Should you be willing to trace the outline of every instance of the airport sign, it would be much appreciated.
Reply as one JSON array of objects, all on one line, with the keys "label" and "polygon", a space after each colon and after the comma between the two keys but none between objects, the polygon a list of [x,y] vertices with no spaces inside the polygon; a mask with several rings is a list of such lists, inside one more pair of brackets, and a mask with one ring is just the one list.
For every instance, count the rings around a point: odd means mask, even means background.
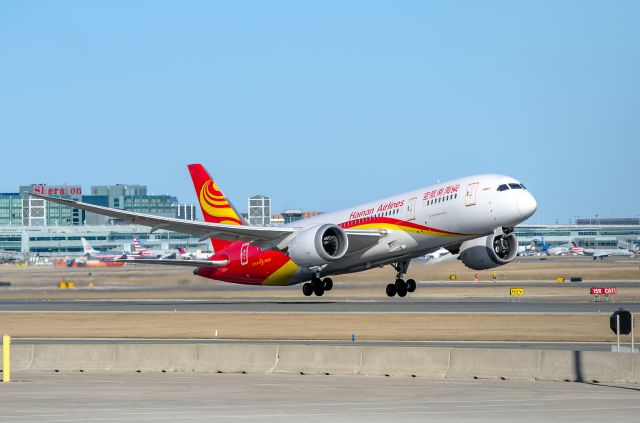
[{"label": "airport sign", "polygon": [[524,288],[510,288],[510,295],[513,296],[520,296],[524,295]]},{"label": "airport sign", "polygon": [[592,287],[590,291],[591,295],[613,295],[617,294],[617,288],[615,287]]}]

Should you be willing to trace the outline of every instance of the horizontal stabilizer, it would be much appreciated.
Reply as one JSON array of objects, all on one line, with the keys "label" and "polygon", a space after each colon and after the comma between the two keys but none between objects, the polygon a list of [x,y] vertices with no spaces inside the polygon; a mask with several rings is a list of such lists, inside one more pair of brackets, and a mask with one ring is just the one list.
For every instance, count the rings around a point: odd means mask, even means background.
[{"label": "horizontal stabilizer", "polygon": [[139,264],[164,265],[195,267],[222,267],[228,264],[228,260],[195,260],[173,259],[134,259],[128,258],[126,259],[117,259],[113,261],[117,262]]}]

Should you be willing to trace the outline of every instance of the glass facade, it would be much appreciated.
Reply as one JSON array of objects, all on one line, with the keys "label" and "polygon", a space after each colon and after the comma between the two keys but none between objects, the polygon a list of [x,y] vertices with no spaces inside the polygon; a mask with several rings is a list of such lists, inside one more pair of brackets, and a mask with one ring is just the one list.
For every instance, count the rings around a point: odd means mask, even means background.
[{"label": "glass facade", "polygon": [[[0,193],[0,226],[27,226],[31,227],[50,226],[62,226],[126,224],[125,222],[42,200],[27,195],[23,196],[23,192],[35,192],[67,199],[75,200],[101,206],[119,208],[124,210],[173,218],[178,217],[179,207],[177,199],[169,195],[148,195],[146,186],[140,185],[126,185],[120,184],[109,186],[91,186],[90,195],[83,195],[81,186],[71,185],[52,186],[41,184],[33,184],[20,187],[19,192],[15,193]],[[185,205],[182,210],[186,219],[195,220],[195,205]]]},{"label": "glass facade", "polygon": [[271,223],[271,200],[269,197],[261,195],[258,195],[248,198],[248,219],[250,225],[261,226],[269,226]]},{"label": "glass facade", "polygon": [[621,225],[528,225],[524,224],[515,228],[515,233],[521,246],[529,245],[532,240],[540,240],[543,236],[550,247],[561,245],[574,241],[578,247],[614,247],[621,244],[626,244],[634,246],[636,248],[640,247],[640,224]]},{"label": "glass facade", "polygon": [[200,242],[198,239],[186,234],[160,230],[151,234],[150,228],[134,225],[119,225],[117,226],[84,226],[14,227],[0,227],[0,250],[4,250],[37,254],[44,256],[78,255],[83,252],[81,237],[87,239],[97,251],[115,250],[130,251],[133,237],[143,240],[147,248],[158,249],[171,249],[181,247],[208,250],[211,246],[209,240]]}]

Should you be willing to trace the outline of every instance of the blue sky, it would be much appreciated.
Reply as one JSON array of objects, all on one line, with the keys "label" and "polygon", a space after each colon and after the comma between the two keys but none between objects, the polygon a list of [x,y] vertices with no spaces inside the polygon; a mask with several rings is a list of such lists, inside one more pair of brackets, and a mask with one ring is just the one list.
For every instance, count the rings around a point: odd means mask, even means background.
[{"label": "blue sky", "polygon": [[185,164],[201,161],[240,210],[245,210],[247,196],[260,192],[273,197],[274,212],[287,208],[329,211],[451,178],[477,173],[503,173],[522,179],[538,199],[539,209],[531,222],[566,223],[575,216],[640,216],[638,178],[640,147],[640,1],[374,2],[318,2],[4,1],[0,3],[0,192],[15,191],[19,185],[39,182],[83,184],[146,183],[152,192],[177,194],[182,202],[196,202]]}]

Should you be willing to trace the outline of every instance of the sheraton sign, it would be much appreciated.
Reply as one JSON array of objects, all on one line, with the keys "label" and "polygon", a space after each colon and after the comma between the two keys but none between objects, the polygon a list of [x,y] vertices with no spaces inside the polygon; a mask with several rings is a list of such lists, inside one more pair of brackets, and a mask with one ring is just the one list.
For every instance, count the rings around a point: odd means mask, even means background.
[{"label": "sheraton sign", "polygon": [[33,185],[33,192],[37,194],[50,195],[82,195],[82,186],[59,186],[37,185]]}]

